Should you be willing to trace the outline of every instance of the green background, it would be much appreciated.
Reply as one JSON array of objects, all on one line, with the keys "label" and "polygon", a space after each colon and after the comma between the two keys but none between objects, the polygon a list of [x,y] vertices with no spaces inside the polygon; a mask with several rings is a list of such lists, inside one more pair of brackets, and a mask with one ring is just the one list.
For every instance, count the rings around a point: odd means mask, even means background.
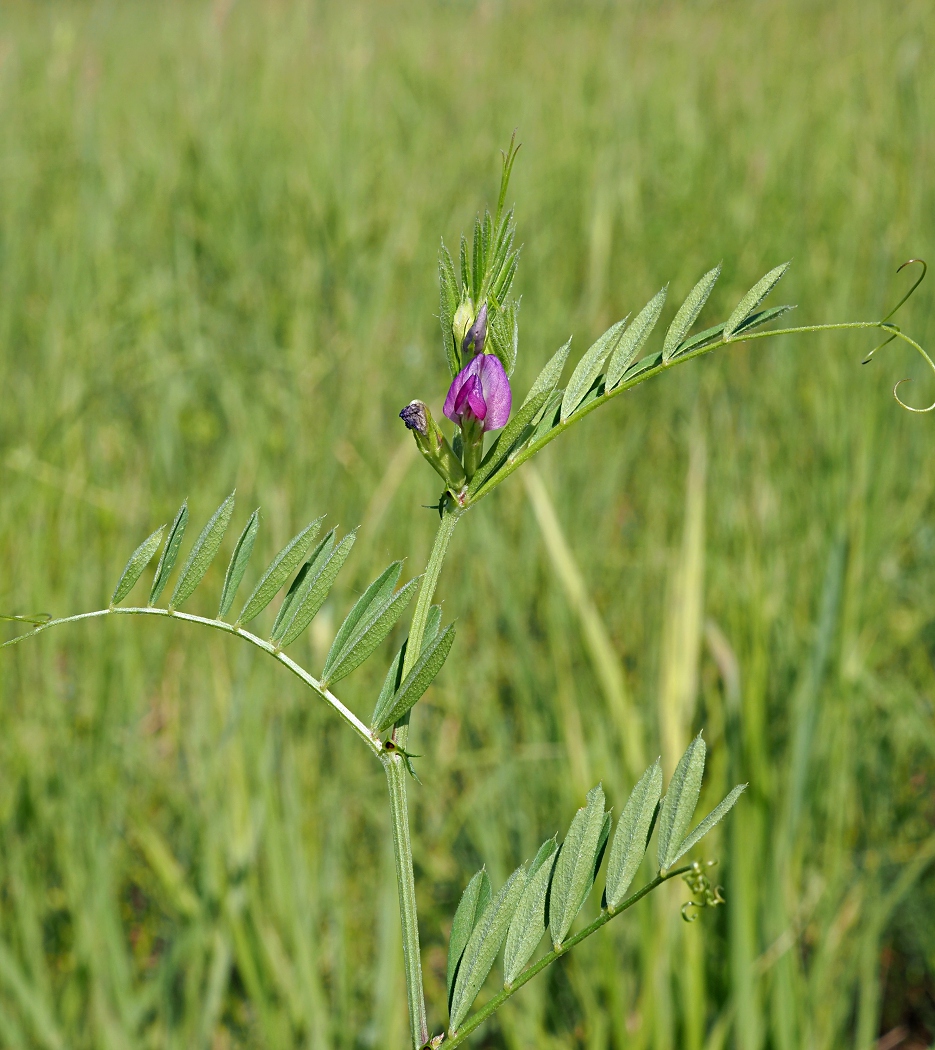
[{"label": "green background", "polygon": [[[571,332],[576,350],[671,281],[665,324],[698,276],[722,258],[725,270],[702,319],[721,320],[762,273],[790,257],[795,262],[770,302],[797,302],[796,324],[881,317],[909,283],[895,266],[911,255],[935,258],[935,10],[930,2],[397,3],[325,2],[4,3],[0,17],[0,612],[64,614],[105,606],[128,553],[188,497],[195,531],[236,484],[238,505],[222,556],[255,505],[264,511],[247,581],[312,516],[361,532],[324,612],[289,653],[317,673],[338,622],[367,581],[396,556],[418,574],[431,544],[436,478],[413,454],[396,412],[414,396],[439,407],[448,383],[437,320],[436,256],[496,194],[500,155],[515,126],[523,143],[511,188],[523,247],[517,397]],[[895,343],[862,369],[871,333],[768,340],[716,352],[622,396],[538,456],[538,515],[521,471],[459,525],[438,593],[460,633],[445,670],[414,713],[411,745],[424,786],[410,788],[427,994],[433,1031],[443,1028],[446,935],[462,886],[483,862],[495,885],[569,819],[598,778],[618,814],[632,780],[627,744],[666,761],[702,727],[711,751],[703,807],[740,779],[751,784],[731,818],[695,854],[717,859],[728,905],[681,923],[681,881],[618,920],[521,991],[473,1041],[493,1048],[853,1048],[926,1046],[935,1035],[935,527],[934,418],[906,413],[891,398],[893,384],[916,406],[935,399],[931,378]],[[0,1045],[12,1048],[403,1047],[408,1026],[381,768],[313,695],[257,651],[179,624],[121,619],[71,626],[0,654]],[[367,718],[396,636],[336,691]],[[931,285],[924,285],[899,318],[922,343],[935,346]],[[212,616],[223,578],[223,555],[186,608]]]}]

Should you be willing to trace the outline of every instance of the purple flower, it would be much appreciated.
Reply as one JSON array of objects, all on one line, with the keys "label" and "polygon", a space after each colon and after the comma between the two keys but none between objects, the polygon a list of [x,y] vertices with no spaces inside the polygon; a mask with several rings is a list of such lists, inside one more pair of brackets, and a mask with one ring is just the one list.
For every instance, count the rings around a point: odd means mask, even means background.
[{"label": "purple flower", "polygon": [[500,361],[496,356],[488,354],[478,354],[458,374],[452,382],[444,404],[444,415],[461,427],[463,417],[473,417],[482,422],[484,432],[503,428],[509,419],[512,397],[508,378]]}]

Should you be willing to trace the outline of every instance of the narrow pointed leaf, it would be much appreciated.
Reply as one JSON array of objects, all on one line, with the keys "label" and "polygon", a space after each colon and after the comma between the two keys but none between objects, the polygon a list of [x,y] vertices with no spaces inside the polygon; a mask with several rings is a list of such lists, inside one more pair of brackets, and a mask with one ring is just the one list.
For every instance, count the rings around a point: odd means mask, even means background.
[{"label": "narrow pointed leaf", "polygon": [[589,895],[597,876],[606,848],[612,823],[611,812],[605,812],[603,821],[598,839],[597,849],[588,886],[585,895],[585,899]]},{"label": "narrow pointed leaf", "polygon": [[178,608],[191,595],[200,583],[217,553],[230,522],[234,507],[234,492],[219,507],[204,528],[194,544],[180,574],[169,603],[169,609]]},{"label": "narrow pointed leaf", "polygon": [[663,361],[668,362],[688,333],[708,298],[721,271],[721,263],[707,273],[696,284],[678,311],[666,334],[663,349]]},{"label": "narrow pointed leaf", "polygon": [[466,1017],[492,966],[507,934],[510,923],[525,887],[526,879],[525,865],[513,872],[501,890],[487,907],[475,926],[463,953],[451,995],[449,1032],[453,1035]]},{"label": "narrow pointed leaf", "polygon": [[174,566],[177,558],[181,542],[188,520],[187,499],[179,509],[170,529],[163,552],[158,563],[150,593],[149,605],[154,605],[158,600],[166,584]]},{"label": "narrow pointed leaf", "polygon": [[560,423],[560,411],[564,390],[555,390],[550,397],[543,408],[540,418],[529,439],[528,444],[533,445],[539,441],[552,429]]},{"label": "narrow pointed leaf", "polygon": [[351,532],[340,541],[326,559],[317,573],[310,572],[305,582],[296,594],[294,605],[287,622],[283,625],[282,636],[278,643],[280,648],[287,646],[303,632],[320,609],[327,597],[339,572],[347,558],[356,539],[356,532]]},{"label": "narrow pointed leaf", "polygon": [[278,553],[263,575],[238,616],[237,624],[247,624],[259,614],[272,600],[288,578],[301,562],[318,532],[324,516],[310,523]]},{"label": "narrow pointed leaf", "polygon": [[217,619],[223,619],[230,610],[252,553],[259,525],[259,508],[257,508],[249,518],[237,542],[226,573]]},{"label": "narrow pointed leaf", "polygon": [[[394,697],[401,684],[401,675],[408,643],[408,638],[399,650],[390,666],[379,695],[371,721],[371,725],[378,725],[391,705]],[[436,604],[430,607],[423,635],[422,645],[424,650],[437,635],[440,626],[441,616],[441,607]]]},{"label": "narrow pointed leaf", "polygon": [[449,653],[454,640],[455,632],[454,624],[450,624],[427,645],[423,642],[419,658],[414,666],[395,694],[387,710],[373,727],[377,732],[381,732],[397,721],[418,702],[441,669]]},{"label": "narrow pointed leaf", "polygon": [[504,950],[504,985],[510,987],[533,955],[545,932],[546,924],[546,898],[558,847],[554,836],[543,844],[529,868],[526,885],[510,924]]},{"label": "narrow pointed leaf", "polygon": [[290,585],[277,613],[269,638],[275,643],[281,639],[284,629],[284,625],[288,623],[295,608],[295,604],[310,573],[313,575],[317,574],[333,550],[336,538],[336,528],[332,528],[309,555]]},{"label": "narrow pointed leaf", "polygon": [[334,639],[325,663],[323,674],[327,674],[336,661],[361,622],[367,618],[370,608],[379,606],[391,596],[401,573],[402,561],[394,561],[377,578],[368,585],[342,623]]},{"label": "narrow pointed leaf", "polygon": [[663,356],[661,350],[642,359],[631,365],[625,374],[622,381],[629,383],[641,375],[658,367],[663,363]]},{"label": "narrow pointed leaf", "polygon": [[722,820],[733,807],[737,800],[746,788],[746,784],[735,786],[725,799],[685,837],[673,859],[673,863],[686,853],[718,823]]},{"label": "narrow pointed leaf", "polygon": [[628,319],[624,318],[612,326],[596,340],[583,356],[574,370],[564,393],[561,410],[561,418],[563,422],[574,412],[590,389],[595,380],[600,373],[607,358],[615,349],[622,335]]},{"label": "narrow pointed leaf", "polygon": [[323,674],[322,683],[336,682],[348,675],[365,661],[387,636],[412,599],[419,584],[419,578],[410,581],[397,592],[368,609],[368,615],[361,622],[332,664]]},{"label": "narrow pointed leaf", "polygon": [[549,895],[549,917],[550,935],[555,948],[562,944],[584,902],[593,882],[595,861],[598,853],[601,834],[604,824],[604,794],[600,784],[588,792],[586,805],[577,811],[562,845],[556,862]]},{"label": "narrow pointed leaf", "polygon": [[779,306],[767,309],[753,314],[743,323],[739,327],[733,334],[734,338],[772,321],[790,311],[796,309],[795,304],[785,304]]},{"label": "narrow pointed leaf", "polygon": [[479,296],[480,287],[484,274],[484,264],[481,225],[479,217],[475,217],[473,238],[471,295],[476,304]]},{"label": "narrow pointed leaf", "polygon": [[165,524],[149,536],[131,555],[119,579],[111,599],[110,605],[115,606],[126,597],[156,553],[160,546],[165,529]]},{"label": "narrow pointed leaf", "polygon": [[732,313],[726,323],[724,331],[724,339],[730,339],[736,331],[750,316],[773,289],[791,264],[791,260],[771,270],[745,294]]},{"label": "narrow pointed leaf", "polygon": [[627,369],[644,346],[657,323],[667,297],[667,284],[645,305],[621,338],[611,356],[606,372],[605,387],[608,391],[613,389],[620,381]]},{"label": "narrow pointed leaf", "polygon": [[487,871],[483,868],[472,877],[463,893],[453,920],[449,944],[446,982],[449,1005],[456,975],[464,950],[477,922],[486,910],[491,898],[491,887]]},{"label": "narrow pointed leaf", "polygon": [[677,765],[661,807],[658,824],[657,851],[659,870],[664,871],[672,866],[688,830],[698,801],[705,763],[706,745],[700,733],[691,743]]},{"label": "narrow pointed leaf", "polygon": [[541,371],[527,394],[524,405],[533,400],[543,393],[550,395],[557,385],[560,379],[569,355],[572,339],[570,339],[555,353]]},{"label": "narrow pointed leaf", "polygon": [[460,353],[455,344],[452,328],[452,324],[460,299],[453,263],[446,247],[442,241],[439,249],[438,258],[440,301],[440,322],[446,359],[453,378],[460,369]]},{"label": "narrow pointed leaf", "polygon": [[471,297],[472,293],[472,285],[469,261],[467,251],[467,244],[465,236],[462,234],[460,240],[460,262],[461,284],[461,297]]},{"label": "narrow pointed leaf", "polygon": [[500,434],[485,456],[479,468],[472,477],[468,487],[468,495],[474,495],[485,481],[499,468],[506,459],[514,444],[545,403],[548,394],[543,390],[534,399],[526,401]]},{"label": "narrow pointed leaf", "polygon": [[660,760],[658,760],[646,771],[633,789],[620,817],[611,848],[607,869],[605,896],[607,907],[613,911],[625,900],[627,892],[640,866],[648,844],[648,837],[654,814],[661,795],[663,778]]},{"label": "narrow pointed leaf", "polygon": [[518,303],[512,302],[503,306],[501,310],[494,312],[490,321],[487,338],[490,350],[498,357],[508,376],[512,375],[518,354]]}]

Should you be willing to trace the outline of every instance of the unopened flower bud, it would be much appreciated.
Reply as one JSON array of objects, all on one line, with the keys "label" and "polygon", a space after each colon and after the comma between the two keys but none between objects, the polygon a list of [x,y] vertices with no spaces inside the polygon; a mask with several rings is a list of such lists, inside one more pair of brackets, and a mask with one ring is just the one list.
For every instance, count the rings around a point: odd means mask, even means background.
[{"label": "unopened flower bud", "polygon": [[473,302],[468,298],[464,298],[460,304],[454,316],[452,323],[452,332],[456,347],[460,349],[468,332],[475,318]]},{"label": "unopened flower bud", "polygon": [[464,336],[461,347],[463,355],[470,354],[472,346],[474,355],[482,354],[485,345],[487,330],[487,306],[485,302],[481,307],[474,322]]},{"label": "unopened flower bud", "polygon": [[412,434],[421,453],[443,479],[449,491],[456,497],[463,489],[467,479],[463,466],[435,421],[428,407],[422,401],[414,400],[398,414]]}]

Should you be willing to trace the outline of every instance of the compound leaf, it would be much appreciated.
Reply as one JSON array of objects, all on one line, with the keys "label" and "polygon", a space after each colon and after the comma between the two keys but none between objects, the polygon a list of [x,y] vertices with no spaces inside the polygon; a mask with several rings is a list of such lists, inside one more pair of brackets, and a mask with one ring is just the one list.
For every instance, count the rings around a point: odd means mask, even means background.
[{"label": "compound leaf", "polygon": [[476,923],[462,955],[451,996],[449,1032],[453,1035],[466,1016],[489,972],[502,945],[526,882],[526,873],[524,865],[514,871],[496,897],[492,900]]},{"label": "compound leaf", "polygon": [[319,530],[324,515],[310,523],[285,546],[275,557],[263,575],[238,616],[237,623],[240,625],[248,623],[266,608],[304,557]]},{"label": "compound leaf", "polygon": [[317,572],[309,571],[303,584],[296,592],[288,618],[281,626],[282,636],[276,643],[280,649],[290,644],[303,632],[322,606],[356,539],[356,532],[350,532],[340,541],[322,562]]},{"label": "compound leaf", "polygon": [[671,867],[686,836],[699,797],[706,756],[706,745],[700,733],[691,743],[679,762],[672,777],[660,810],[657,849],[659,869],[663,872]]},{"label": "compound leaf", "polygon": [[645,772],[632,791],[619,820],[612,844],[608,862],[605,891],[605,899],[608,908],[613,911],[624,901],[626,894],[638,870],[646,849],[654,815],[661,795],[663,778],[660,760],[658,760]]},{"label": "compound leaf", "polygon": [[546,925],[546,901],[558,846],[554,836],[542,844],[527,873],[527,882],[510,924],[504,950],[504,985],[509,988],[519,975],[535,951],[545,931]]},{"label": "compound leaf", "polygon": [[235,494],[231,493],[216,511],[204,528],[194,544],[180,574],[169,603],[169,609],[178,608],[196,589],[216,555],[228,527],[233,513]]},{"label": "compound leaf", "polygon": [[609,354],[615,349],[627,323],[627,317],[616,323],[598,338],[582,357],[572,374],[563,397],[560,419],[564,422],[573,413],[590,389],[601,370]]},{"label": "compound leaf", "polygon": [[472,877],[463,893],[453,920],[449,944],[446,982],[449,1005],[456,975],[466,945],[478,921],[488,906],[491,896],[491,887],[487,871],[483,868]]},{"label": "compound leaf", "polygon": [[667,363],[676,351],[691,328],[708,298],[721,271],[721,263],[706,273],[696,284],[678,311],[667,332],[663,348],[663,362]]},{"label": "compound leaf", "polygon": [[222,619],[229,611],[244,574],[254,546],[259,524],[259,508],[257,508],[249,518],[237,542],[226,573],[218,614],[218,619]]},{"label": "compound leaf", "polygon": [[645,344],[658,321],[667,296],[668,285],[666,285],[646,304],[620,339],[609,361],[605,379],[605,390],[611,390],[619,383],[627,369]]},{"label": "compound leaf", "polygon": [[158,600],[168,580],[177,558],[181,542],[188,520],[188,508],[186,499],[179,509],[170,529],[163,552],[158,563],[150,593],[149,605],[154,605]]},{"label": "compound leaf", "polygon": [[115,606],[126,597],[159,548],[165,528],[164,524],[149,536],[131,555],[119,579],[109,605]]},{"label": "compound leaf", "polygon": [[726,323],[724,330],[724,340],[730,339],[741,325],[745,322],[772,290],[791,264],[791,260],[771,270],[746,293],[734,310]]},{"label": "compound leaf", "polygon": [[718,823],[724,818],[734,805],[747,786],[746,784],[735,786],[725,799],[689,833],[680,845],[672,861],[676,861],[686,853]]},{"label": "compound leaf", "polygon": [[454,640],[455,632],[454,624],[450,624],[427,644],[424,639],[418,660],[372,727],[378,732],[382,732],[398,720],[418,702],[441,669],[449,653]]},{"label": "compound leaf", "polygon": [[309,573],[317,574],[334,547],[337,528],[332,528],[309,555],[292,582],[278,611],[269,637],[274,643],[280,641],[285,625],[294,610],[294,604],[304,583],[308,577]]},{"label": "compound leaf", "polygon": [[549,923],[551,939],[556,949],[562,944],[593,883],[595,866],[605,821],[603,789],[600,783],[588,793],[586,805],[577,811],[562,845],[556,862],[549,895]]}]

